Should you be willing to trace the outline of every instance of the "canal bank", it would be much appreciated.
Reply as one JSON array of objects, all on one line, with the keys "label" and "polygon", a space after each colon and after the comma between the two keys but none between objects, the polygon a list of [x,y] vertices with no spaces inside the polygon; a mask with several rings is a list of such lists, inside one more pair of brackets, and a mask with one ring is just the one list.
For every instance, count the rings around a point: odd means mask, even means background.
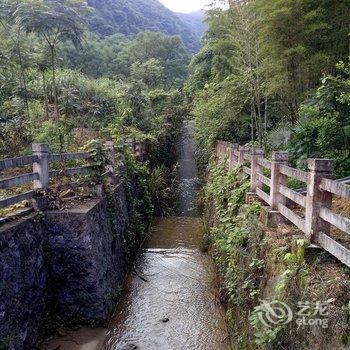
[{"label": "canal bank", "polygon": [[204,229],[202,220],[198,215],[196,200],[198,177],[195,155],[195,148],[192,122],[184,122],[182,135],[177,145],[179,160],[180,194],[179,198],[181,211],[179,217],[163,218],[156,218],[151,228],[149,237],[145,242],[124,284],[123,292],[107,330],[100,330],[96,335],[95,330],[85,333],[86,339],[71,334],[57,342],[45,344],[42,350],[53,350],[60,346],[59,350],[78,350],[165,349],[173,350],[192,349],[229,349],[229,338],[225,320],[225,311],[220,301],[220,290],[214,265],[210,256],[200,250]]}]

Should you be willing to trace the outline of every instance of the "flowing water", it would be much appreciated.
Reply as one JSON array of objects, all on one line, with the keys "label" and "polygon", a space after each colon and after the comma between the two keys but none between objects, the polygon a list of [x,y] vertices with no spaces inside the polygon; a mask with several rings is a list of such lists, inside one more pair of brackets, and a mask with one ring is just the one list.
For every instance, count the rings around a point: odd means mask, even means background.
[{"label": "flowing water", "polygon": [[198,216],[196,201],[196,196],[198,181],[198,172],[196,162],[194,135],[194,129],[193,122],[189,121],[184,123],[182,133],[179,141],[177,145],[177,151],[179,159],[180,192],[180,202],[181,216]]},{"label": "flowing water", "polygon": [[[180,163],[180,175],[182,184],[181,201],[182,217],[164,218],[155,219],[150,233],[150,237],[143,247],[134,265],[134,270],[126,279],[124,291],[102,345],[97,345],[95,349],[112,350],[186,350],[212,350],[229,349],[228,332],[226,327],[224,309],[220,302],[215,268],[210,257],[199,249],[202,240],[203,226],[201,219],[196,216],[195,196],[197,183],[197,172],[194,153],[193,128],[191,123],[185,123],[183,135],[179,144]],[[82,347],[60,348],[64,350],[84,350],[83,346]]]}]

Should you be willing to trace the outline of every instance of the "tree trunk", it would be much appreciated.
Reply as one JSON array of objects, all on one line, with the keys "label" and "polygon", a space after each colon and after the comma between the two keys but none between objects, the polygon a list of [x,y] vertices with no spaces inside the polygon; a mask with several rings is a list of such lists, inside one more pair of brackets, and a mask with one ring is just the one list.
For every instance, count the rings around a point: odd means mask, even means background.
[{"label": "tree trunk", "polygon": [[24,91],[24,95],[25,103],[27,113],[28,121],[30,117],[30,112],[28,98],[27,84],[24,67],[23,66],[23,61],[22,54],[19,43],[17,40],[17,50],[20,66],[21,78],[23,86]]},{"label": "tree trunk", "polygon": [[44,96],[45,114],[46,120],[49,120],[49,100],[48,96],[47,87],[45,76],[45,72],[46,71],[42,70],[42,76],[43,84]]},{"label": "tree trunk", "polygon": [[52,72],[52,82],[54,94],[54,120],[58,121],[59,117],[58,108],[58,91],[56,83],[56,79],[55,60],[55,49],[53,45],[50,45],[51,58]]},{"label": "tree trunk", "polygon": [[253,116],[254,105],[252,101],[251,104],[251,141],[253,142],[255,141],[254,132],[254,114]]}]

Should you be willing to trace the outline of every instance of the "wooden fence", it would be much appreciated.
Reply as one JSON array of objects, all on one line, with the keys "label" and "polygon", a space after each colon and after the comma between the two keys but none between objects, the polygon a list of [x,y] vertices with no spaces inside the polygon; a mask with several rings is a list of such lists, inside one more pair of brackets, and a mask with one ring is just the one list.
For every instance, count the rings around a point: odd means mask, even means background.
[{"label": "wooden fence", "polygon": [[[61,170],[50,170],[50,163],[55,162],[66,162],[70,160],[88,160],[92,155],[87,152],[52,154],[49,151],[49,145],[45,144],[32,144],[33,155],[18,157],[0,160],[0,171],[28,166],[31,165],[33,170],[28,173],[3,179],[0,179],[0,189],[7,189],[27,184],[32,182],[32,189],[26,192],[21,193],[4,199],[0,199],[0,209],[8,207],[17,203],[35,198],[37,191],[48,188],[49,180],[55,176],[64,175],[68,176],[88,174],[93,170],[93,166],[89,165]],[[124,146],[130,148],[138,158],[143,159],[145,152],[145,147],[144,143],[131,140],[127,140]],[[110,154],[114,154],[114,143],[111,141],[106,141],[106,147]]]},{"label": "wooden fence", "polygon": [[[350,219],[344,215],[332,211],[332,203],[334,195],[345,200],[350,200],[350,186],[331,179],[334,165],[334,161],[329,159],[308,159],[308,165],[309,171],[302,171],[288,166],[288,152],[273,152],[271,161],[265,159],[263,150],[259,149],[249,150],[244,146],[240,146],[219,140],[216,150],[216,156],[219,162],[224,163],[230,169],[240,167],[244,173],[250,177],[250,191],[257,196],[273,210],[277,212],[300,229],[310,241],[314,242],[350,267],[350,250],[330,237],[332,226],[345,233],[350,235]],[[288,177],[307,184],[306,196],[288,187]],[[295,203],[301,210],[296,211],[291,209],[290,202]]]}]

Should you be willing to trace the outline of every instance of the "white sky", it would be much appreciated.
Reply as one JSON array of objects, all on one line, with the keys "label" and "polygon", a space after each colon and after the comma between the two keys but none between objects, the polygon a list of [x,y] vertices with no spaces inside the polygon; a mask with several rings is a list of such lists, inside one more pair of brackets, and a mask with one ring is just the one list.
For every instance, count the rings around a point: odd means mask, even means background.
[{"label": "white sky", "polygon": [[167,7],[173,11],[178,12],[188,13],[191,12],[204,8],[204,6],[210,2],[210,0],[158,0],[162,3]]}]

